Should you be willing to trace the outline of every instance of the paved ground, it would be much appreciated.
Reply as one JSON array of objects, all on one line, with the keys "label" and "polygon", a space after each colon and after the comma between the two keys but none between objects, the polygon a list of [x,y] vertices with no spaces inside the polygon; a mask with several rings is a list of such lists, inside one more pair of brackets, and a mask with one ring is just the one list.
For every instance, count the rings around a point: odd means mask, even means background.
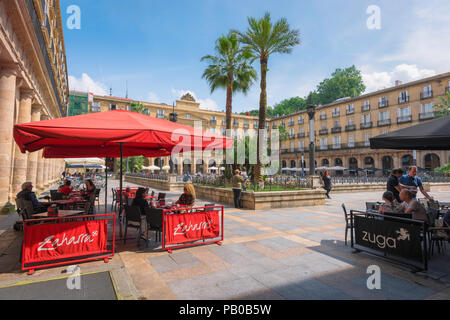
[{"label": "paved ground", "polygon": [[[109,271],[119,299],[414,299],[450,299],[450,256],[434,256],[430,262],[430,270],[426,273],[412,274],[408,269],[363,253],[354,254],[350,248],[344,245],[344,219],[340,204],[345,203],[348,209],[364,209],[366,201],[380,201],[381,192],[332,194],[332,199],[322,206],[284,209],[249,211],[226,208],[225,221],[225,240],[222,246],[212,245],[176,250],[171,254],[161,251],[159,244],[153,243],[147,249],[142,241],[140,248],[133,239],[125,244],[117,241],[117,254],[107,265],[101,261],[81,264],[81,273],[88,273]],[[17,284],[26,281],[40,281],[61,277],[61,273],[66,267],[55,268],[37,271],[33,276],[28,276],[19,270],[18,257],[20,251],[21,235],[8,229],[0,238],[0,287]],[[378,265],[381,269],[381,290],[369,290],[366,285],[368,276],[366,272],[369,265]],[[442,201],[450,201],[450,187],[437,187],[432,189],[432,195]],[[175,200],[178,194],[167,193],[168,200]],[[136,235],[131,229],[128,236]]]}]

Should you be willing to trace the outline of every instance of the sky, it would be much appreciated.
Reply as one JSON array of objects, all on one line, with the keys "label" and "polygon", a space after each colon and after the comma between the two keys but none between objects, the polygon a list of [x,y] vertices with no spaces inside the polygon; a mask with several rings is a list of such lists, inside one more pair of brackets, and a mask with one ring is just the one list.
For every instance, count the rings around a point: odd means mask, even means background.
[{"label": "sky", "polygon": [[[185,93],[190,91],[203,109],[225,111],[226,91],[219,89],[212,94],[202,75],[207,65],[199,60],[203,55],[214,54],[215,40],[232,29],[244,31],[248,28],[248,17],[260,18],[269,11],[273,21],[286,18],[291,27],[300,31],[300,45],[296,46],[291,54],[275,54],[270,57],[267,81],[268,105],[272,106],[284,99],[296,96],[304,97],[337,68],[344,68],[354,65],[361,70],[366,87],[366,93],[393,86],[395,80],[407,82],[450,71],[450,6],[447,0],[370,0],[276,0],[231,0],[227,1],[211,0],[174,0],[170,1],[140,0],[61,0],[61,6],[70,89],[86,91],[101,95],[109,95],[111,87],[113,96],[125,97],[128,85],[128,97],[132,99],[171,105]],[[260,89],[258,79],[247,94],[237,93],[233,96],[233,113],[258,109]],[[79,28],[73,28],[74,11],[68,10],[75,5],[80,9]],[[259,73],[259,61],[254,66]]]}]

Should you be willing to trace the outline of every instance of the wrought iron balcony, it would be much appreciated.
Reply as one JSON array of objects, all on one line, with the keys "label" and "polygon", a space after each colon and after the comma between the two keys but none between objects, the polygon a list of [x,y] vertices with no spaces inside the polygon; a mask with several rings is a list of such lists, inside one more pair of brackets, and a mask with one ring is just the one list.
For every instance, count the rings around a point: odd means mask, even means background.
[{"label": "wrought iron balcony", "polygon": [[385,120],[380,120],[377,122],[377,126],[380,127],[387,126],[391,125],[391,119],[383,119]]},{"label": "wrought iron balcony", "polygon": [[335,127],[331,129],[331,133],[333,134],[334,133],[341,133],[342,129],[342,127]]},{"label": "wrought iron balcony", "polygon": [[399,97],[398,99],[398,103],[400,104],[409,102],[409,96],[404,96],[406,97]]},{"label": "wrought iron balcony", "polygon": [[297,138],[304,138],[305,137],[305,133],[303,132],[304,133],[299,133],[297,134]]},{"label": "wrought iron balcony", "polygon": [[210,120],[210,125],[216,125],[217,123],[217,121],[215,120]]},{"label": "wrought iron balcony", "polygon": [[289,126],[294,126],[294,122],[289,122]]},{"label": "wrought iron balcony", "polygon": [[389,104],[388,100],[386,100],[379,102],[378,105],[379,108],[384,108],[389,106]]},{"label": "wrought iron balcony", "polygon": [[326,114],[322,114],[321,116],[320,114],[320,120],[326,120],[327,119],[327,115]]},{"label": "wrought iron balcony", "polygon": [[433,97],[433,91],[431,90],[432,91],[425,92],[421,92],[420,94],[420,98],[421,100],[431,98]]},{"label": "wrought iron balcony", "polygon": [[354,109],[348,109],[350,110],[346,110],[346,115],[349,115],[354,114]]},{"label": "wrought iron balcony", "polygon": [[328,129],[323,129],[319,130],[319,135],[327,135],[328,133]]},{"label": "wrought iron balcony", "polygon": [[356,125],[352,124],[353,125],[348,125],[345,127],[345,131],[347,132],[351,131],[355,131],[356,129]]},{"label": "wrought iron balcony", "polygon": [[333,118],[339,117],[340,116],[340,112],[333,112],[332,115]]},{"label": "wrought iron balcony", "polygon": [[429,112],[425,113],[420,113],[419,116],[419,120],[424,120],[433,119],[435,116],[434,112]]},{"label": "wrought iron balcony", "polygon": [[371,111],[370,110],[370,104],[368,105],[363,105],[361,108],[361,112]]},{"label": "wrought iron balcony", "polygon": [[361,122],[360,129],[367,129],[372,128],[373,124],[372,120],[371,122],[368,122],[362,123]]},{"label": "wrought iron balcony", "polygon": [[397,118],[397,122],[398,124],[403,123],[413,122],[412,121],[412,117],[410,114],[409,116],[405,116],[399,117]]}]

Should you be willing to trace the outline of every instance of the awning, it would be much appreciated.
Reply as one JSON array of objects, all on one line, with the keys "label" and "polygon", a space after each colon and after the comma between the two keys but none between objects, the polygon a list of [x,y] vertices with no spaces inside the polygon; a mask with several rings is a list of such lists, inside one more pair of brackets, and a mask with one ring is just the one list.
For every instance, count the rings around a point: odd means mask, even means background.
[{"label": "awning", "polygon": [[382,135],[370,139],[370,147],[373,149],[385,149],[408,150],[450,150],[450,116],[439,118],[439,119],[428,121],[424,123],[402,129]]}]

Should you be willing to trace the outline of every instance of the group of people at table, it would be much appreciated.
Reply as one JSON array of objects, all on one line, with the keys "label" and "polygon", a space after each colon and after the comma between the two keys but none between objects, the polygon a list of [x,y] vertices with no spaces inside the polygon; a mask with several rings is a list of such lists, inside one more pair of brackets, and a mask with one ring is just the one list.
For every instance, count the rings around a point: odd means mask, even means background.
[{"label": "group of people at table", "polygon": [[[387,190],[383,195],[383,199],[384,203],[379,206],[378,214],[390,213],[399,214],[410,214],[414,220],[428,221],[427,212],[425,208],[417,199],[417,194],[419,190],[429,202],[434,202],[434,199],[425,191],[421,178],[416,175],[418,170],[416,166],[411,166],[406,174],[400,169],[394,169],[387,182]],[[444,221],[450,225],[450,209],[444,216]]]},{"label": "group of people at table", "polygon": [[[196,198],[195,187],[191,184],[188,183],[184,185],[184,189],[178,200],[174,202],[172,206],[178,206],[182,207],[191,208],[194,206]],[[137,190],[132,201],[131,206],[135,206],[139,207],[142,215],[145,215],[146,209],[150,209],[150,205],[148,199],[151,198],[148,194],[148,189],[140,187]]]},{"label": "group of people at table", "polygon": [[[87,187],[83,190],[77,191],[72,188],[70,180],[66,180],[63,185],[58,189],[58,193],[63,194],[63,200],[66,200],[78,198],[72,202],[75,203],[83,203],[91,201],[95,196],[96,191],[96,187],[92,181],[89,178],[85,183]],[[33,186],[32,182],[26,182],[22,184],[21,190],[16,197],[31,202],[33,209],[33,214],[46,213],[49,207],[58,203],[58,201],[41,202],[37,198],[35,192],[33,192]]]}]

